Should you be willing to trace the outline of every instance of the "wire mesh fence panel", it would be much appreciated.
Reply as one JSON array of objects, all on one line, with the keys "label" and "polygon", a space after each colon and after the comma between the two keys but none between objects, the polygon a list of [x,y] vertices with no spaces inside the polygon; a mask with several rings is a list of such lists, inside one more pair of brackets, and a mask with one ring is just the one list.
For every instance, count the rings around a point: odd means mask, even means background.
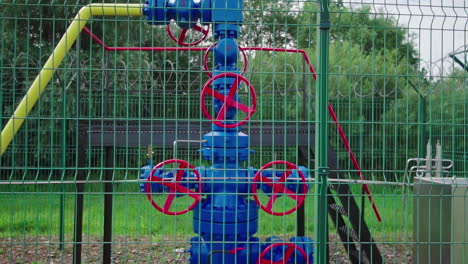
[{"label": "wire mesh fence panel", "polygon": [[468,263],[468,8],[465,1],[312,1],[216,0],[52,1],[0,0],[1,27],[0,74],[1,141],[0,146],[0,263],[372,263]]}]

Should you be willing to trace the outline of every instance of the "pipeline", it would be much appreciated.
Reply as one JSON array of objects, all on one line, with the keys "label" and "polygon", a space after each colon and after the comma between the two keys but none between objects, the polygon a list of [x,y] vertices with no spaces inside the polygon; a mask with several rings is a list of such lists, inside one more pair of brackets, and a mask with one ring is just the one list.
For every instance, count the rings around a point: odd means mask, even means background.
[{"label": "pipeline", "polygon": [[143,16],[143,4],[89,4],[80,9],[65,33],[39,73],[31,85],[26,94],[23,98],[1,133],[0,156],[4,153],[14,136],[22,125],[28,115],[31,111],[46,88],[52,77],[66,55],[75,42],[79,34],[90,19],[94,16]]}]

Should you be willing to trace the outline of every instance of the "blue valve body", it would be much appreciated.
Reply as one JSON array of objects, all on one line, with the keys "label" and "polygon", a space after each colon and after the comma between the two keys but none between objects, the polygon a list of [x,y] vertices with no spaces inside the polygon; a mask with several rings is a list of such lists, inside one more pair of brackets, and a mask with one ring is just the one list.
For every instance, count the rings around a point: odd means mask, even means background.
[{"label": "blue valve body", "polygon": [[[274,243],[283,243],[279,238],[271,237],[262,243],[255,235],[258,229],[259,206],[250,198],[252,182],[257,170],[242,165],[253,151],[249,149],[249,136],[240,131],[241,127],[231,128],[224,128],[213,124],[212,131],[203,136],[204,143],[199,151],[202,157],[210,162],[211,166],[197,168],[202,178],[202,191],[205,196],[193,209],[193,230],[199,235],[190,239],[190,264],[201,264],[214,263],[237,264],[257,263],[261,252]],[[243,0],[147,0],[143,12],[150,24],[165,25],[174,19],[182,29],[194,28],[197,22],[214,24],[214,37],[219,41],[211,49],[214,66],[212,70],[213,76],[223,73],[240,73],[237,63],[239,55],[239,46],[236,41],[240,33],[240,25],[242,21]],[[306,237],[293,237],[289,241],[300,247],[307,253],[310,263],[313,261],[313,240]],[[213,81],[212,89],[227,96],[236,78],[225,77]],[[294,192],[302,193],[301,185],[297,183],[300,177],[294,170],[286,182],[286,188]],[[283,259],[286,250],[285,246],[277,246],[266,254],[264,259],[279,261]],[[287,263],[306,264],[305,258],[295,249]],[[230,107],[225,115],[226,123],[233,123],[237,113],[237,108]],[[174,179],[174,172],[163,173],[163,169],[155,171],[155,175],[164,179]],[[153,182],[150,189],[154,193],[166,192],[166,187]],[[217,115],[224,103],[218,99],[213,99],[214,111]],[[141,179],[148,179],[151,169],[151,165],[142,168]],[[268,194],[272,194],[272,188],[264,184],[257,188]],[[265,171],[262,175],[273,179],[280,174]],[[298,168],[308,177],[306,167]],[[142,183],[139,188],[144,192],[146,183]],[[197,185],[189,184],[186,188],[197,188]],[[232,99],[240,102],[238,93]]]},{"label": "blue valve body", "polygon": [[167,25],[171,20],[175,20],[180,27],[186,29],[193,28],[199,20],[203,24],[213,23],[215,26],[214,31],[214,35],[216,39],[221,36],[232,36],[237,38],[239,31],[239,26],[243,20],[242,11],[243,5],[242,1],[224,0],[147,0],[143,8],[143,14],[146,16],[148,23],[155,25]]}]

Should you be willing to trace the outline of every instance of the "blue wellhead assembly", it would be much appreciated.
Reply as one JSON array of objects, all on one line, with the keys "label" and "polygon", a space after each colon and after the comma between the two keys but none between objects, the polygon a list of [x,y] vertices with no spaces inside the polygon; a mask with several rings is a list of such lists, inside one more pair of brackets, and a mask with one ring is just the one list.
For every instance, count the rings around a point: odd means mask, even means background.
[{"label": "blue wellhead assembly", "polygon": [[[303,204],[308,190],[308,170],[286,161],[273,161],[258,169],[242,166],[242,162],[247,161],[253,151],[249,149],[249,136],[241,131],[241,126],[255,113],[256,103],[255,90],[237,66],[240,49],[236,41],[240,34],[240,25],[242,21],[242,0],[147,0],[143,11],[149,23],[156,25],[168,25],[173,19],[183,32],[175,41],[186,46],[198,44],[199,42],[185,43],[186,30],[195,30],[207,34],[203,27],[212,24],[214,37],[217,42],[207,51],[212,53],[213,60],[212,77],[204,86],[200,97],[203,114],[213,123],[211,131],[203,136],[203,148],[199,150],[203,158],[212,164],[208,167],[195,167],[185,161],[176,159],[166,160],[153,167],[151,158],[148,159],[148,165],[142,168],[140,190],[146,194],[154,207],[165,214],[178,215],[193,211],[193,229],[198,236],[190,239],[190,264],[224,263],[228,264],[261,263],[313,263],[313,239],[306,237],[293,237],[288,241],[284,241],[277,237],[271,237],[262,242],[255,235],[258,229],[258,217],[259,207],[269,214],[281,216],[292,213]],[[273,210],[276,199],[281,196],[286,196],[294,200],[294,207],[286,211],[278,212]],[[180,211],[171,209],[174,200],[182,196],[188,196],[192,202],[188,207]],[[241,102],[238,91],[243,84],[250,92],[250,102]],[[167,194],[165,202],[161,205],[154,202],[153,195]],[[260,191],[268,195],[268,201],[262,205],[258,195]],[[204,101],[209,101],[212,109],[208,109]],[[237,118],[245,114],[245,118]]]}]

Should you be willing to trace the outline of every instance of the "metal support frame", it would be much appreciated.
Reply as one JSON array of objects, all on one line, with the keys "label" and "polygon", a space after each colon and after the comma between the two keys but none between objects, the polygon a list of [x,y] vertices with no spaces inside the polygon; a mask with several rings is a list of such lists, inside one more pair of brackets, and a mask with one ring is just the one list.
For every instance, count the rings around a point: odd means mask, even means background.
[{"label": "metal support frame", "polygon": [[[83,181],[85,177],[85,170],[80,168],[86,168],[86,150],[96,147],[105,148],[106,171],[105,186],[104,219],[104,238],[103,263],[111,263],[111,257],[112,221],[112,184],[111,180],[112,170],[107,169],[113,167],[113,149],[120,146],[135,147],[147,145],[173,147],[174,140],[186,140],[189,146],[194,148],[199,147],[199,139],[212,129],[211,123],[185,120],[169,121],[164,124],[151,122],[144,122],[121,120],[103,120],[91,122],[82,120],[79,124],[79,176],[77,180]],[[273,122],[253,122],[249,124],[250,146],[271,146],[276,145],[297,146],[296,137],[309,138],[300,142],[299,150],[315,145],[315,127],[307,122],[292,123],[282,127],[275,126]],[[81,263],[83,212],[83,205],[84,183],[80,182],[77,187],[75,214],[74,264]],[[297,237],[305,233],[305,215],[297,214]],[[299,164],[307,165],[307,156],[306,151],[299,151]],[[305,210],[302,205],[298,211]],[[271,136],[261,139],[266,134]],[[162,134],[166,134],[165,138],[161,137]],[[113,135],[112,137],[106,135]]]},{"label": "metal support frame", "polygon": [[[328,212],[337,230],[338,234],[343,242],[349,258],[352,263],[369,263],[378,264],[383,263],[383,259],[366,223],[362,217],[362,213],[357,204],[354,198],[349,185],[345,183],[333,183],[328,186]],[[332,148],[328,147],[328,162],[330,169],[330,178],[342,179],[344,178],[338,167],[337,158],[337,154]],[[336,194],[341,204],[340,206],[332,195],[333,190]],[[356,242],[360,244],[361,254],[356,246]],[[343,218],[346,217],[351,226],[348,226]]]},{"label": "metal support frame", "polygon": [[[165,125],[148,123],[106,120],[90,123],[86,121],[79,123],[80,148],[80,167],[85,167],[86,155],[86,149],[96,147],[110,147],[127,146],[134,147],[148,145],[172,147],[174,139],[195,140],[211,129],[210,123],[188,122],[182,119],[179,123],[172,121]],[[365,263],[363,257],[359,258],[360,254],[355,243],[362,243],[362,251],[368,260],[372,258],[372,263],[382,263],[382,258],[378,249],[366,224],[360,216],[360,211],[348,185],[344,183],[330,184],[327,189],[327,211],[337,230],[339,236],[343,242],[349,258],[352,263]],[[314,163],[315,154],[313,150],[315,143],[315,127],[306,122],[292,125],[284,128],[279,128],[268,122],[250,124],[251,146],[260,146],[281,144],[287,146],[296,146],[295,138],[299,135],[310,138],[299,142],[299,165],[309,165]],[[81,236],[83,208],[82,204],[84,184],[80,183],[76,204],[81,206],[76,207],[75,216],[75,229]],[[335,151],[327,146],[327,158],[331,173],[330,177],[339,179],[343,178],[339,173]],[[75,236],[75,263],[81,263],[81,241]],[[297,220],[297,236],[301,236],[304,231],[304,223],[298,211]],[[344,207],[337,207],[338,203],[332,195],[332,191],[336,192]],[[200,143],[194,141],[188,144],[196,149]],[[266,137],[261,142],[261,134],[273,135],[273,137]],[[81,175],[80,180],[84,179],[84,170],[79,170]],[[350,234],[360,234],[359,241]],[[349,219],[351,227],[347,226],[345,218]],[[168,131],[164,140],[160,135]],[[192,128],[190,133],[186,133],[188,127]],[[115,135],[110,139],[105,135]]]}]

